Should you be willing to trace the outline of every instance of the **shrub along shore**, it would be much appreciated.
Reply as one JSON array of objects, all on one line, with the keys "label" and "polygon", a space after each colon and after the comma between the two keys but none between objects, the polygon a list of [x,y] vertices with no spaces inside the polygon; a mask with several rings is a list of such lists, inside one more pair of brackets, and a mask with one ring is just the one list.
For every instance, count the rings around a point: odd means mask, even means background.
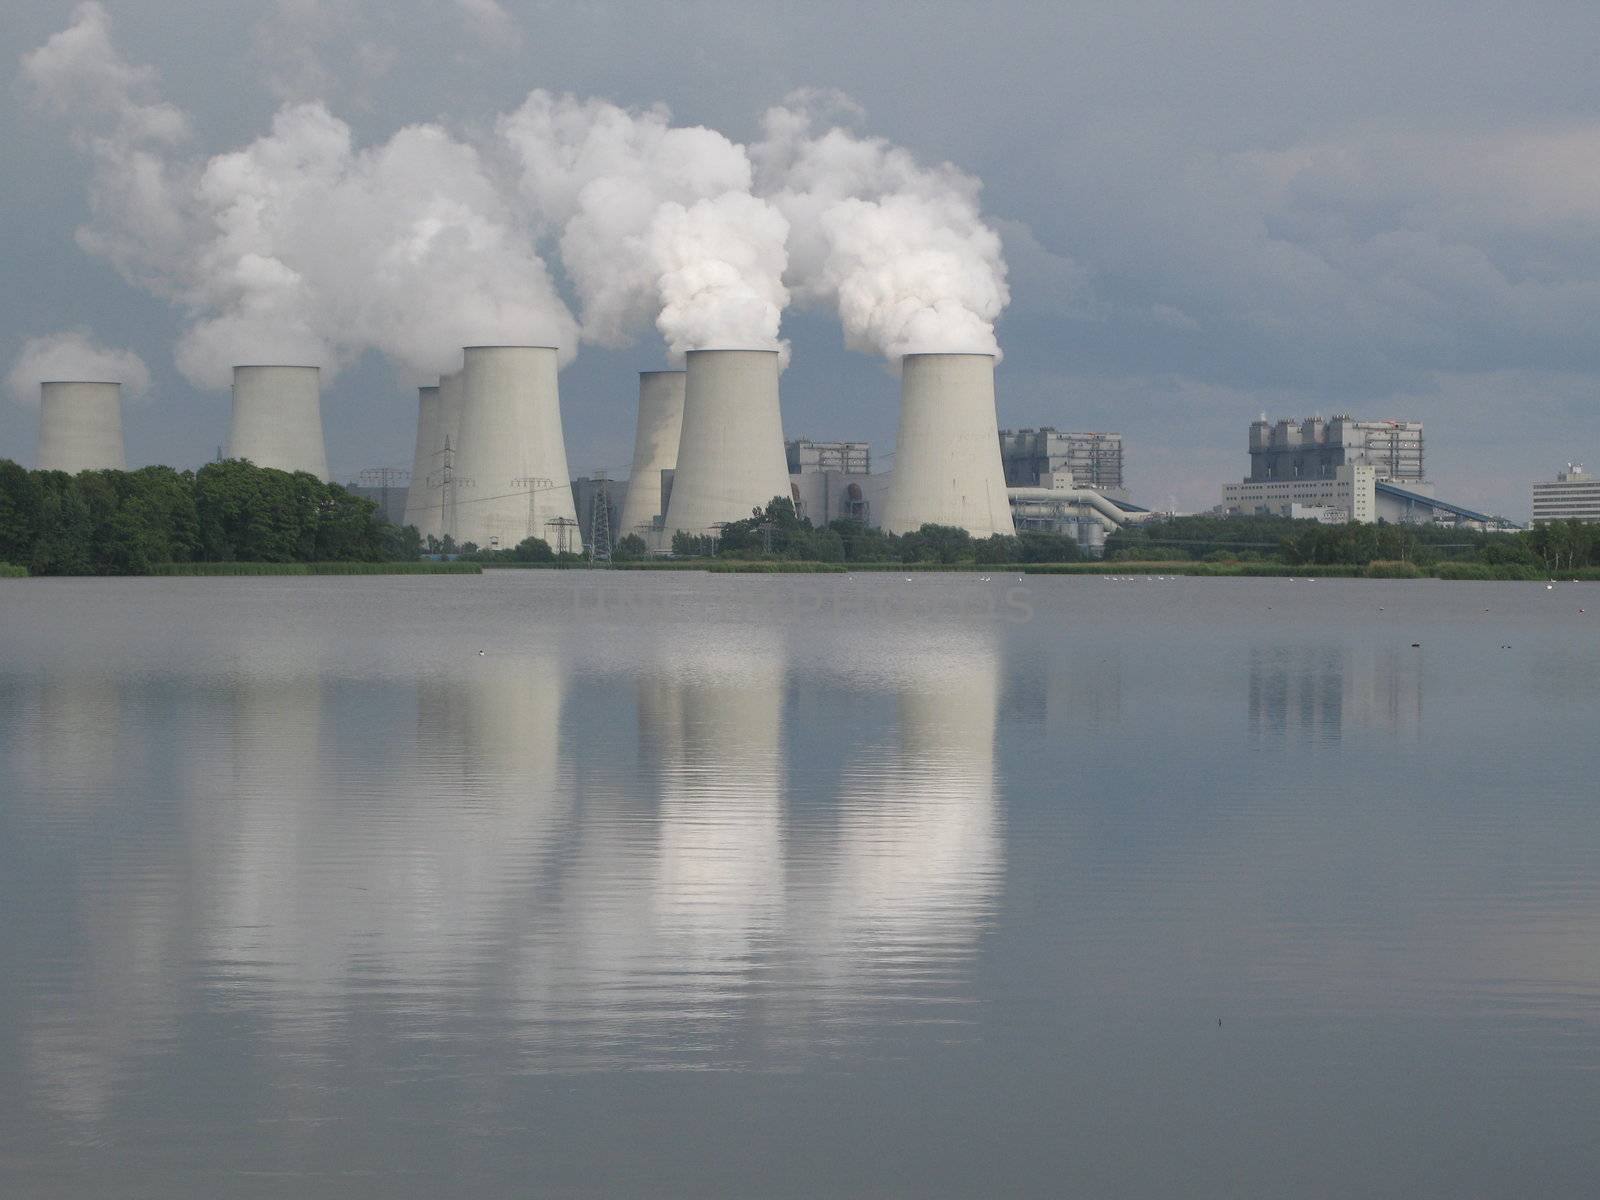
[{"label": "shrub along shore", "polygon": [[[1109,535],[1103,559],[1087,560],[1073,537],[1041,530],[976,538],[963,529],[932,524],[898,535],[844,517],[816,527],[785,497],[776,497],[747,518],[722,525],[717,538],[674,535],[671,560],[652,558],[638,535],[623,536],[614,548],[610,569],[710,571],[716,573],[799,573],[955,571],[1096,574],[1144,573],[1207,576],[1310,576],[1471,580],[1600,578],[1600,524],[1557,522],[1522,532],[1490,533],[1440,526],[1325,524],[1279,517],[1179,517],[1153,520]],[[0,459],[0,575],[254,575],[479,573],[481,569],[587,569],[601,566],[533,537],[505,550],[429,540],[428,550],[442,559],[425,559],[417,530],[383,521],[373,503],[310,475],[259,468],[239,459],[210,463],[193,472],[155,466],[132,471],[34,472]]]},{"label": "shrub along shore", "polygon": [[484,568],[478,563],[447,561],[402,561],[398,562],[333,562],[311,563],[222,562],[154,564],[146,573],[151,576],[311,576],[369,575],[481,574]]}]

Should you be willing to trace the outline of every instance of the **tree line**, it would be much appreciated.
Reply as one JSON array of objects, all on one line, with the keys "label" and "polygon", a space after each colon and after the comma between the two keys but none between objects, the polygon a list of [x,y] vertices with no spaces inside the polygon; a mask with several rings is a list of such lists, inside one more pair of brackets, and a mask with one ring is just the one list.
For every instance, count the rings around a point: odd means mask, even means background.
[{"label": "tree line", "polygon": [[808,561],[830,563],[1009,563],[1076,562],[1084,556],[1071,536],[1042,532],[1025,532],[1016,536],[995,535],[977,539],[964,529],[927,523],[915,531],[897,535],[869,526],[857,518],[838,518],[819,528],[797,512],[791,499],[777,496],[763,508],[753,509],[750,517],[723,525],[719,537],[698,537],[682,531],[675,533],[670,546],[675,557],[715,555],[744,560]]},{"label": "tree line", "polygon": [[0,561],[25,566],[35,575],[143,574],[160,563],[209,562],[377,562],[415,559],[420,551],[415,529],[397,527],[382,519],[374,503],[305,472],[290,473],[235,460],[210,463],[193,472],[155,465],[132,471],[100,470],[71,475],[58,471],[30,471],[9,460],[0,460]]},{"label": "tree line", "polygon": [[1174,517],[1120,530],[1106,539],[1105,554],[1111,561],[1257,561],[1299,565],[1365,565],[1375,562],[1403,562],[1426,568],[1447,562],[1558,571],[1600,566],[1600,525],[1571,521],[1554,522],[1523,531],[1493,533],[1434,524],[1322,524],[1313,520],[1261,515]]}]

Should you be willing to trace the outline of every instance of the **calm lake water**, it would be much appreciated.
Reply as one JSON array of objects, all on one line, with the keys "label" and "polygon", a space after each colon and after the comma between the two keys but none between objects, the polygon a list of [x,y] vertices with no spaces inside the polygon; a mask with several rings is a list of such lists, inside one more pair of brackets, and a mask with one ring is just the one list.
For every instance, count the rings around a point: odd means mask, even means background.
[{"label": "calm lake water", "polygon": [[8,1197],[861,1196],[1593,1196],[1600,1171],[1600,585],[931,576],[780,577],[504,572],[473,578],[0,581],[0,1193]]}]

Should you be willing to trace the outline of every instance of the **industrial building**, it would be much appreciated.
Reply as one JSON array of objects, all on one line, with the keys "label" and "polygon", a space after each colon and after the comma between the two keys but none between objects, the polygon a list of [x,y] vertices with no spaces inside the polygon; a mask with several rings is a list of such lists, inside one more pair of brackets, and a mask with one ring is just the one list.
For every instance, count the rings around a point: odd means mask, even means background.
[{"label": "industrial building", "polygon": [[408,517],[410,489],[403,481],[406,477],[405,471],[394,468],[377,468],[362,471],[357,482],[343,485],[350,494],[372,501],[383,519],[397,526],[416,523]]},{"label": "industrial building", "polygon": [[[627,506],[630,480],[610,480],[604,472],[598,471],[590,476],[581,476],[571,481],[571,486],[582,547],[590,553],[609,553],[623,537],[631,533],[650,541],[647,531],[627,530],[621,520]],[[597,529],[604,535],[600,540],[595,537]]]},{"label": "industrial building", "polygon": [[50,381],[41,383],[40,431],[37,458],[38,469],[63,471],[73,475],[84,470],[125,469],[125,456],[121,408],[121,384],[117,382],[89,381]]},{"label": "industrial building", "polygon": [[1416,493],[1431,490],[1425,476],[1423,428],[1421,421],[1393,420],[1361,420],[1342,413],[1325,422],[1321,417],[1269,422],[1264,414],[1249,427],[1249,447],[1251,466],[1248,482],[1256,483],[1336,479],[1339,468],[1350,466],[1372,467],[1378,480],[1391,482]]},{"label": "industrial building", "polygon": [[821,443],[798,438],[787,442],[785,447],[791,486],[798,514],[820,527],[836,519],[847,518],[872,523],[868,479],[871,465],[870,446],[865,442],[839,442]]},{"label": "industrial building", "polygon": [[295,365],[240,365],[233,369],[231,426],[226,458],[246,460],[257,466],[293,472],[304,471],[326,482],[329,478],[320,405],[320,368]]},{"label": "industrial building", "polygon": [[1362,420],[1340,413],[1325,423],[1320,417],[1270,423],[1263,414],[1249,429],[1250,475],[1240,483],[1224,485],[1221,512],[1226,515],[1266,514],[1315,519],[1328,523],[1437,524],[1492,531],[1516,528],[1504,519],[1435,498],[1424,476],[1423,423],[1397,420]]},{"label": "industrial building", "polygon": [[1053,427],[1043,426],[1037,429],[1001,430],[999,436],[1003,469],[1007,487],[1054,487],[1053,480],[1057,476],[1067,478],[1073,486],[1089,488],[1119,498],[1126,498],[1123,480],[1123,443],[1121,434],[1100,432],[1080,433],[1060,432]]},{"label": "industrial building", "polygon": [[1221,512],[1225,515],[1273,515],[1320,520],[1325,523],[1345,523],[1436,524],[1487,531],[1505,531],[1516,527],[1504,519],[1416,492],[1379,478],[1377,468],[1364,465],[1345,465],[1337,468],[1334,478],[1251,482],[1224,485]]},{"label": "industrial building", "polygon": [[1370,465],[1351,465],[1338,466],[1331,477],[1318,476],[1269,481],[1248,480],[1224,486],[1223,510],[1229,515],[1272,515],[1313,518],[1329,523],[1359,522],[1370,523],[1377,521],[1376,470]]},{"label": "industrial building", "polygon": [[1585,472],[1581,464],[1568,464],[1565,470],[1559,473],[1554,481],[1532,484],[1532,524],[1536,526],[1554,521],[1575,520],[1590,523],[1600,523],[1600,478]]}]

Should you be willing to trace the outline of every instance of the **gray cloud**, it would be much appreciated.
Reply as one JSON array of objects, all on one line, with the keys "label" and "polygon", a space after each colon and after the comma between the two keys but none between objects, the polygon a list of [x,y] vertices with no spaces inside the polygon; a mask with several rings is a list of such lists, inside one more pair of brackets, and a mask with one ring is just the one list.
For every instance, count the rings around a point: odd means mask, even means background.
[{"label": "gray cloud", "polygon": [[[128,61],[156,64],[164,96],[194,116],[192,143],[207,155],[258,136],[281,93],[321,91],[361,145],[386,142],[405,123],[436,120],[481,129],[537,86],[644,106],[663,100],[682,124],[705,123],[744,143],[758,139],[760,114],[796,87],[844,90],[868,112],[866,128],[983,180],[983,209],[1004,240],[1012,302],[996,328],[1007,357],[999,378],[1002,421],[1124,429],[1135,487],[1155,503],[1214,504],[1222,480],[1243,470],[1244,422],[1263,409],[1282,415],[1338,408],[1427,419],[1433,471],[1461,500],[1526,516],[1526,482],[1574,456],[1600,459],[1595,322],[1600,310],[1600,77],[1591,67],[1600,10],[1564,2],[1465,12],[1449,3],[918,5],[527,4],[321,3],[299,50],[270,56],[248,32],[264,10],[243,0],[111,3]],[[227,407],[193,396],[170,371],[173,317],[83,258],[71,240],[94,197],[58,122],[21,105],[4,116],[16,181],[0,246],[20,271],[2,302],[9,329],[92,327],[154,363],[162,402],[129,424],[131,454],[194,460],[221,439]],[[837,321],[791,310],[783,325],[795,356],[784,382],[787,423],[809,436],[870,436],[886,451],[894,429],[894,386],[871,356],[847,351]],[[575,465],[626,458],[632,371],[659,364],[653,346],[589,351],[562,376]],[[412,410],[380,364],[356,360],[329,399],[330,449],[340,471],[407,456]],[[70,23],[67,3],[20,15],[5,31],[13,61]],[[17,410],[0,413],[0,453],[28,453],[32,428]],[[146,75],[125,80],[136,103],[157,103]],[[483,53],[496,9],[506,17],[494,54]]]}]

